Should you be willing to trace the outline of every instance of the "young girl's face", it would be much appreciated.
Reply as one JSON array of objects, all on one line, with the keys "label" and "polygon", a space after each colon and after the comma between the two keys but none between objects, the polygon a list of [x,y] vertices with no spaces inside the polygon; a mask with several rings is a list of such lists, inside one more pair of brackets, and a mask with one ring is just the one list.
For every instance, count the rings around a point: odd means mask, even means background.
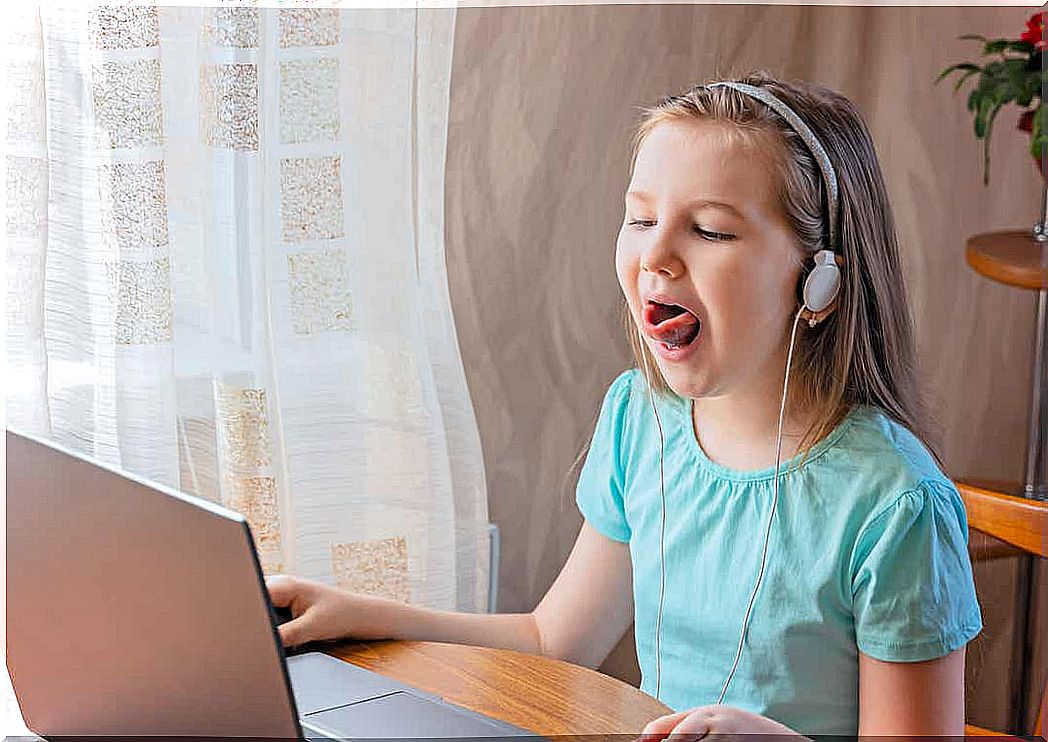
[{"label": "young girl's face", "polygon": [[765,393],[775,396],[781,388],[790,323],[798,307],[795,293],[800,269],[799,253],[776,197],[776,175],[768,158],[752,148],[725,138],[726,124],[707,120],[679,120],[660,123],[646,137],[639,150],[625,200],[625,218],[616,243],[616,270],[633,317],[669,386],[679,395],[695,398],[735,395],[741,400]]}]

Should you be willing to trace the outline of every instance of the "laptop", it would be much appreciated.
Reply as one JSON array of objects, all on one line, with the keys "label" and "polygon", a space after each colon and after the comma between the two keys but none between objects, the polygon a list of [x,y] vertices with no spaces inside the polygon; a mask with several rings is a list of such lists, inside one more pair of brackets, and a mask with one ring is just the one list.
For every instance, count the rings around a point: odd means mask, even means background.
[{"label": "laptop", "polygon": [[10,428],[7,432],[7,666],[27,728],[43,737],[90,736],[252,737],[273,739],[432,738],[540,738],[533,733],[446,702],[442,698],[316,651],[286,656],[249,528],[240,513],[144,480]]}]

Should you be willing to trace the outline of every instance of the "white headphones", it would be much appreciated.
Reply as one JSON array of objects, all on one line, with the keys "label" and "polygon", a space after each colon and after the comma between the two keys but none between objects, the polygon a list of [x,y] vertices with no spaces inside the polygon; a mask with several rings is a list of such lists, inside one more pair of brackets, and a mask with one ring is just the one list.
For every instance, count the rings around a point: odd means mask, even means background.
[{"label": "white headphones", "polygon": [[[803,305],[795,316],[791,333],[778,425],[773,500],[766,529],[759,573],[743,620],[739,643],[733,664],[723,684],[717,704],[722,702],[741,658],[751,613],[764,574],[771,530],[778,499],[782,428],[786,404],[789,376],[798,321],[804,310],[817,313],[829,307],[840,289],[841,277],[833,249],[822,249],[814,257],[814,266],[805,280],[803,288]],[[776,110],[805,141],[819,166],[826,187],[828,202],[829,239],[831,248],[837,246],[838,190],[836,176],[826,151],[810,129],[796,113],[766,89],[746,84],[733,82],[717,82],[703,87],[729,87],[764,102]],[[659,699],[661,688],[661,628],[665,588],[665,563],[664,544],[666,513],[664,478],[664,438],[661,422],[651,389],[651,377],[646,354],[641,352],[648,395],[656,419],[660,440],[660,485],[661,507],[660,558],[660,594],[656,628],[656,683],[655,698]],[[643,349],[645,342],[643,331],[638,328]],[[809,326],[814,326],[816,321],[813,316],[809,321]]]},{"label": "white headphones", "polygon": [[[841,281],[840,271],[835,261],[835,253],[830,250],[820,250],[814,257],[815,266],[811,271],[805,281],[803,291],[804,306],[812,312],[817,313],[829,307],[838,293]],[[810,326],[814,326],[815,321],[813,317],[809,322]]]}]

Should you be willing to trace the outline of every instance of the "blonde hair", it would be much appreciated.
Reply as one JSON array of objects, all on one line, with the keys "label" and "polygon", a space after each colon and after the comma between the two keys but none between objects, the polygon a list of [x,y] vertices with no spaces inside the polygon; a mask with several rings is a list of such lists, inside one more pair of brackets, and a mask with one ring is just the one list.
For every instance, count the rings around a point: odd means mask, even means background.
[{"label": "blonde hair", "polygon": [[[800,136],[768,105],[727,87],[695,86],[681,94],[664,98],[652,107],[645,107],[633,137],[630,167],[631,177],[640,146],[655,126],[667,121],[705,119],[727,124],[728,138],[767,153],[778,178],[778,202],[794,234],[806,275],[817,250],[834,247],[842,260],[842,282],[835,312],[811,329],[803,321],[797,344],[789,394],[796,404],[813,410],[813,421],[803,436],[799,448],[804,453],[836,427],[856,404],[877,408],[919,437],[938,462],[925,429],[926,414],[917,392],[913,328],[901,270],[892,210],[872,140],[861,114],[845,96],[827,88],[800,82],[784,81],[760,70],[735,81],[768,89],[802,118],[828,152],[839,182],[838,245],[829,246],[825,184],[812,154]],[[651,369],[648,382],[655,394],[672,394],[649,349],[639,339],[638,330],[623,297],[623,322],[638,367]]]}]

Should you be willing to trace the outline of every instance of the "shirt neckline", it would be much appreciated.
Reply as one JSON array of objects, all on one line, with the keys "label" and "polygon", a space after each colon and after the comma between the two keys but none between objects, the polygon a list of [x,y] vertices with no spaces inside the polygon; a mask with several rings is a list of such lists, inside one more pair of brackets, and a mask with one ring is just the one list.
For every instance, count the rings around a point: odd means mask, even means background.
[{"label": "shirt neckline", "polygon": [[[719,478],[734,481],[750,481],[773,480],[775,476],[775,466],[754,470],[737,470],[718,464],[708,457],[697,440],[692,420],[693,402],[691,398],[674,395],[677,401],[673,406],[678,415],[688,447],[704,468]],[[780,463],[779,478],[808,465],[832,447],[854,422],[860,407],[854,405],[841,422],[828,434],[811,448],[806,457],[802,452],[790,459]]]}]

